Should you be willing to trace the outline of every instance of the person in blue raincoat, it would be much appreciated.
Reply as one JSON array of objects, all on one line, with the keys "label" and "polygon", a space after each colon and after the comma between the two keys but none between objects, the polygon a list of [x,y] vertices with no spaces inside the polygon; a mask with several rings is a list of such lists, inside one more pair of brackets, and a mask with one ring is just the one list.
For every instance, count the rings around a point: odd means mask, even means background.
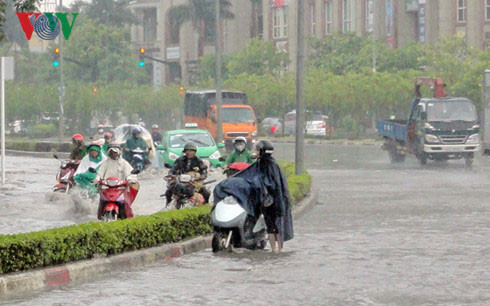
[{"label": "person in blue raincoat", "polygon": [[257,162],[217,185],[214,190],[214,201],[216,204],[228,196],[234,196],[245,210],[252,216],[259,216],[262,212],[266,222],[270,245],[273,252],[281,252],[285,241],[291,240],[294,236],[293,223],[291,211],[291,202],[286,179],[276,161],[272,156],[273,150],[272,143],[262,140],[256,143],[256,149],[259,155]]}]

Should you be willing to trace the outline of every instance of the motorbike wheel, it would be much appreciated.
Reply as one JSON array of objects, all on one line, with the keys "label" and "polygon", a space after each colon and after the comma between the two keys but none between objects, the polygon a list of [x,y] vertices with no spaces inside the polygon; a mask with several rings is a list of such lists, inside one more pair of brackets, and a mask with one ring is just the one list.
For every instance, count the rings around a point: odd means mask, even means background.
[{"label": "motorbike wheel", "polygon": [[221,232],[215,232],[212,239],[212,252],[215,253],[216,253],[223,249],[224,245],[224,240],[226,239]]},{"label": "motorbike wheel", "polygon": [[113,211],[109,211],[104,213],[102,220],[106,222],[116,221],[118,217],[116,213]]}]

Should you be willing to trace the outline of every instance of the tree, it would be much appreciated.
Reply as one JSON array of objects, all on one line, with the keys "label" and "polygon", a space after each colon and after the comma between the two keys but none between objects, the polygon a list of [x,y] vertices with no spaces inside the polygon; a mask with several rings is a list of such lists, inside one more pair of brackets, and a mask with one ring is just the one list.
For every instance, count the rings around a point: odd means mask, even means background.
[{"label": "tree", "polygon": [[[168,14],[172,30],[180,31],[181,25],[187,22],[191,22],[194,28],[198,33],[198,53],[200,57],[203,53],[203,50],[205,41],[214,41],[216,29],[216,23],[215,0],[188,0],[187,4],[177,5],[169,9]],[[234,18],[234,14],[230,10],[232,3],[228,0],[220,0],[221,10],[221,19],[230,19]]]},{"label": "tree", "polygon": [[289,63],[289,56],[284,52],[278,51],[272,42],[264,42],[256,38],[254,38],[240,51],[234,56],[231,59],[227,65],[228,72],[232,75],[237,75],[243,73],[262,75],[267,74],[278,74],[284,71]]},{"label": "tree", "polygon": [[75,3],[72,8],[72,11],[80,12],[87,16],[91,19],[107,25],[116,26],[130,25],[138,23],[138,20],[129,7],[129,5],[132,0],[96,0],[86,1],[82,0]]},{"label": "tree", "polygon": [[[12,13],[12,8],[15,8],[15,11],[19,12],[34,11],[39,0],[2,0],[0,3],[0,43],[6,41],[8,37],[6,32],[7,24],[10,21],[12,16],[7,16]],[[6,11],[10,8],[10,12]],[[9,37],[9,40],[13,38]]]},{"label": "tree", "polygon": [[137,66],[138,61],[135,54],[133,54],[130,45],[130,30],[128,24],[122,27],[109,25],[90,19],[85,16],[79,16],[77,27],[74,28],[72,38],[65,42],[65,52],[64,54],[67,58],[75,60],[82,65],[78,65],[65,60],[65,65],[70,68],[65,70],[68,79],[75,80],[82,80],[86,82],[97,82],[128,81],[140,83],[149,83],[149,77],[144,69]]}]

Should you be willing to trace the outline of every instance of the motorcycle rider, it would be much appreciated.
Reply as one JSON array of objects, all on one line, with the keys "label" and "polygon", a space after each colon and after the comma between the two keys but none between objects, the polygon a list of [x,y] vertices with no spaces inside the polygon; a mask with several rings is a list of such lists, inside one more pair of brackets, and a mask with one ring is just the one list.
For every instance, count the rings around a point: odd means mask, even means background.
[{"label": "motorcycle rider", "polygon": [[159,126],[157,124],[153,124],[152,127],[152,132],[151,134],[153,142],[156,142],[160,144],[162,141],[162,136],[159,132]]},{"label": "motorcycle rider", "polygon": [[137,149],[135,148],[139,148],[145,152],[143,155],[145,165],[148,165],[150,162],[148,158],[148,147],[145,141],[142,139],[141,134],[141,129],[137,127],[135,127],[132,131],[132,137],[127,140],[125,145],[124,148],[123,158],[129,162],[130,163],[131,163],[133,158],[133,154],[131,151]]},{"label": "motorcycle rider", "polygon": [[87,151],[87,149],[83,141],[83,135],[79,134],[74,134],[72,137],[72,149],[69,158],[72,160],[80,160],[86,155]]},{"label": "motorcycle rider", "polygon": [[109,144],[112,142],[112,134],[110,132],[106,132],[104,135],[104,144],[102,146],[102,150],[105,155],[106,155],[109,153],[107,152]]},{"label": "motorcycle rider", "polygon": [[[137,182],[137,178],[135,174],[132,174],[133,168],[127,161],[122,158],[120,158],[121,152],[120,146],[116,143],[111,143],[108,148],[108,158],[101,164],[96,176],[94,183],[97,185],[100,180],[104,180],[110,177],[116,177],[122,180],[127,180],[130,184],[130,188],[134,188],[134,192],[130,190],[130,195],[134,197],[128,202],[132,203],[137,193],[139,186]],[[132,217],[133,215],[132,210],[130,204],[126,203],[124,210],[126,217]],[[97,218],[100,220],[102,216],[103,203],[99,201],[99,205],[97,213]]]},{"label": "motorcycle rider", "polygon": [[93,136],[93,140],[96,141],[104,139],[104,126],[100,124],[97,127],[97,133]]},{"label": "motorcycle rider", "polygon": [[252,165],[253,161],[251,152],[247,149],[247,140],[243,137],[238,137],[233,140],[235,150],[227,157],[226,161],[226,165],[228,166],[233,163],[238,162],[244,162]]},{"label": "motorcycle rider", "polygon": [[[169,171],[169,175],[177,175],[186,174],[190,172],[196,172],[198,181],[195,185],[196,187],[196,191],[202,194],[205,200],[205,204],[209,202],[210,192],[201,184],[207,177],[207,167],[201,159],[196,156],[197,148],[195,144],[189,141],[184,147],[183,151],[185,155],[178,158],[175,162],[171,170]],[[169,184],[165,193],[167,205],[171,202],[173,193],[173,189],[175,186],[175,184]]]},{"label": "motorcycle rider", "polygon": [[93,182],[96,177],[96,171],[100,166],[106,159],[106,156],[102,153],[102,149],[100,145],[96,142],[92,142],[87,148],[88,154],[82,159],[80,164],[76,171],[74,176],[74,180],[79,187],[84,188],[89,188],[93,186]]}]

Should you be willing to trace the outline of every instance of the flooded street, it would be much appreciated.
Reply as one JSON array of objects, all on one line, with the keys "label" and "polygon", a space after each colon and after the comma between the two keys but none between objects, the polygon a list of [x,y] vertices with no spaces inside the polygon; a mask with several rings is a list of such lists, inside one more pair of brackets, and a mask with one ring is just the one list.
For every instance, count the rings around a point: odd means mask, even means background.
[{"label": "flooded street", "polygon": [[[215,255],[207,250],[130,272],[119,273],[85,284],[73,285],[46,292],[37,292],[9,301],[5,305],[188,305],[195,304],[218,305],[298,305],[419,305],[423,304],[472,305],[490,305],[490,207],[488,197],[490,186],[490,161],[478,157],[472,169],[465,169],[463,160],[444,163],[431,163],[423,169],[411,156],[403,165],[391,165],[385,152],[375,146],[307,145],[305,152],[307,165],[314,179],[314,186],[319,192],[320,203],[300,220],[295,222],[295,238],[285,244],[285,253],[273,254],[268,251],[244,251]],[[28,198],[40,198],[51,185],[57,161],[35,160],[36,167],[43,171],[43,181],[35,176],[24,181],[35,189]],[[21,213],[24,206],[34,209],[34,204],[19,199],[17,206],[2,206],[2,233],[9,232],[9,225],[21,231],[14,218],[18,217],[25,222]],[[39,209],[29,220],[39,228],[78,222],[73,217],[63,220],[64,209],[58,208],[59,216],[39,218]],[[293,144],[276,144],[276,158],[291,160],[294,153]],[[161,183],[160,177],[141,181],[149,190]],[[158,202],[161,187],[143,198]],[[139,209],[143,213],[151,213],[155,204],[142,204]],[[12,200],[24,187],[11,190],[7,198]],[[24,163],[19,157],[19,168]],[[45,209],[46,202],[38,207]]]},{"label": "flooded street", "polygon": [[[8,234],[41,230],[73,224],[93,221],[97,221],[96,215],[98,200],[90,200],[80,196],[76,191],[72,194],[56,193],[50,192],[55,183],[55,178],[59,165],[58,160],[47,158],[39,158],[20,156],[7,156],[7,184],[0,187],[0,234]],[[133,205],[133,212],[137,215],[145,215],[154,213],[164,209],[166,199],[159,197],[166,190],[166,183],[163,178],[167,170],[160,172],[154,170],[149,173],[145,172],[137,176],[141,185],[140,191]],[[209,180],[220,179],[224,177],[220,170],[212,169],[209,176]],[[216,183],[210,185],[211,189]]]}]

